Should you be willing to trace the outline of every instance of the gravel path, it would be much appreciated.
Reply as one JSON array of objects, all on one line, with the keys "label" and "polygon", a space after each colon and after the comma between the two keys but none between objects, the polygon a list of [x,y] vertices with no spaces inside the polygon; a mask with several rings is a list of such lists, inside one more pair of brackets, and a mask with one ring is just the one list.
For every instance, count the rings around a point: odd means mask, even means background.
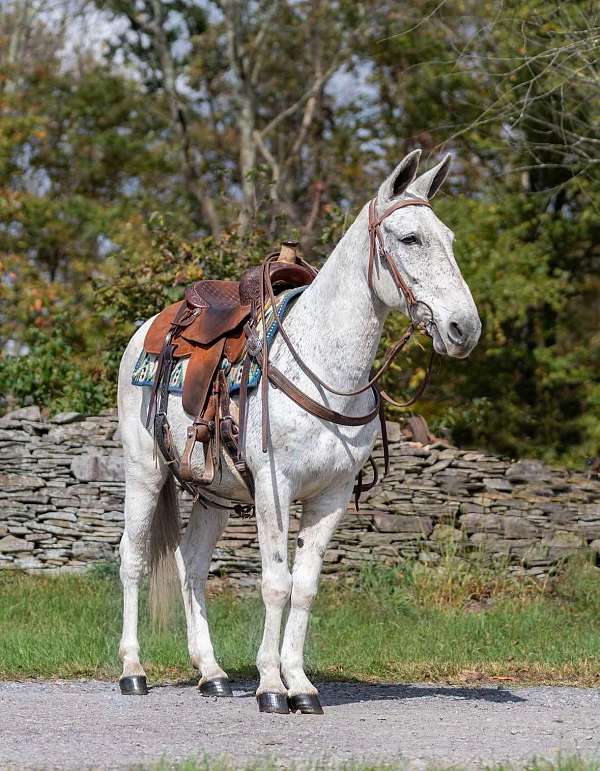
[{"label": "gravel path", "polygon": [[416,766],[461,764],[470,766],[505,761],[518,763],[534,756],[555,759],[559,751],[600,759],[600,690],[540,687],[519,689],[417,685],[325,684],[320,688],[326,716],[267,715],[258,713],[251,683],[234,683],[236,699],[203,698],[192,685],[154,687],[147,698],[121,697],[115,684],[90,681],[48,682],[0,683],[0,768],[112,768],[154,763],[161,759],[179,761],[192,757],[224,757],[237,766],[268,757],[281,767],[304,761],[392,760]]}]

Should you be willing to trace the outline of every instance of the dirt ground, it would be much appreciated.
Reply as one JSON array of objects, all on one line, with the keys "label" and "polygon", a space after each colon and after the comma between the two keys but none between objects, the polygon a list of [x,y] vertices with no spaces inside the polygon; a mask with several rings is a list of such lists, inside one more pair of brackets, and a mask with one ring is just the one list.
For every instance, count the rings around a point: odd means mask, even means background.
[{"label": "dirt ground", "polygon": [[0,683],[0,768],[117,768],[150,765],[161,760],[176,762],[195,757],[226,758],[234,767],[268,758],[281,768],[306,762],[393,761],[415,767],[459,765],[473,766],[507,761],[517,764],[534,756],[555,759],[559,752],[600,759],[600,690],[546,687],[511,689],[495,686],[470,688],[429,685],[382,685],[326,683],[320,687],[325,716],[279,715],[259,714],[253,693],[254,683],[234,683],[234,699],[203,698],[192,684],[154,687],[147,697],[121,697],[116,684],[92,681]]}]

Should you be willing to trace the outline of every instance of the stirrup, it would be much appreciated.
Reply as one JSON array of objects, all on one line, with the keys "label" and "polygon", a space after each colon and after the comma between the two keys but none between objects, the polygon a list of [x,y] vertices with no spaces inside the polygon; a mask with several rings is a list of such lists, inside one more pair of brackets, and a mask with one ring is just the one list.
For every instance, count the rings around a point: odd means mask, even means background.
[{"label": "stirrup", "polygon": [[197,417],[187,430],[187,437],[180,465],[180,474],[183,479],[190,482],[195,482],[191,463],[193,452],[197,442],[202,443],[204,450],[205,468],[202,476],[198,483],[204,485],[209,485],[213,481],[215,474],[215,467],[211,445],[213,440],[215,429],[215,422],[212,420],[207,420]]}]

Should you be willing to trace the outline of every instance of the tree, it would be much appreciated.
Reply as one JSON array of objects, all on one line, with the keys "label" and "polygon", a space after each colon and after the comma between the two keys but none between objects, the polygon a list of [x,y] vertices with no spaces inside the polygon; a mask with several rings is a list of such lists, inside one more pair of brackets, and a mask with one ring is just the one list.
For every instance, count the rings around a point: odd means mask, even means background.
[{"label": "tree", "polygon": [[204,10],[191,0],[98,0],[96,4],[101,10],[110,11],[113,20],[125,21],[127,25],[124,31],[118,34],[116,43],[110,45],[110,56],[114,57],[117,53],[136,64],[146,87],[150,93],[161,92],[168,105],[171,129],[177,138],[182,176],[187,193],[193,204],[192,217],[199,226],[206,225],[215,236],[220,231],[220,218],[213,199],[214,195],[207,173],[207,155],[200,144],[192,141],[189,126],[190,119],[188,105],[180,84],[181,74],[188,60],[188,56],[177,53],[177,46],[193,45],[194,39],[206,30],[206,15]]},{"label": "tree", "polygon": [[[97,353],[105,343],[106,323],[95,315],[94,298],[90,278],[103,272],[107,255],[118,247],[117,241],[125,222],[136,212],[147,217],[155,207],[177,201],[170,196],[173,173],[162,137],[165,122],[145,110],[145,102],[138,84],[90,59],[79,62],[76,70],[64,71],[58,54],[63,42],[62,32],[46,27],[41,16],[28,17],[28,32],[20,34],[22,52],[6,65],[0,117],[0,348],[9,354],[42,349],[46,338],[51,351],[64,344],[66,352],[83,371],[99,380],[101,370]],[[26,372],[17,378],[14,361],[0,361],[12,375],[1,379],[4,384],[27,382]],[[3,18],[4,32],[12,39],[15,25],[22,24],[22,14]],[[32,363],[23,358],[19,366],[26,370]],[[64,320],[57,330],[57,314]],[[67,330],[67,319],[72,319],[72,328]],[[45,398],[52,391],[40,389]]]}]

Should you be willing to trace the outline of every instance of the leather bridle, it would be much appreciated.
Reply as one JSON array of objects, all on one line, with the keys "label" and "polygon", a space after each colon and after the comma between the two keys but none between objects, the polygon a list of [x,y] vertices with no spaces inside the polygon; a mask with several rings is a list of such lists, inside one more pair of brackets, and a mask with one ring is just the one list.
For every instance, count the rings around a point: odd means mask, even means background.
[{"label": "leather bridle", "polygon": [[[373,292],[373,274],[375,258],[378,253],[384,259],[396,286],[405,298],[410,323],[403,335],[387,352],[382,366],[364,386],[352,391],[341,391],[330,386],[308,367],[290,339],[276,310],[276,300],[270,277],[270,264],[277,259],[277,254],[269,255],[263,263],[262,272],[260,305],[255,316],[262,324],[261,337],[257,335],[256,324],[246,326],[247,344],[240,392],[239,423],[240,427],[238,461],[243,462],[246,426],[247,377],[252,357],[262,369],[261,388],[262,414],[262,451],[267,453],[269,430],[268,387],[269,383],[283,391],[289,398],[310,414],[334,424],[352,426],[365,425],[379,415],[381,420],[386,474],[389,467],[389,457],[382,399],[397,407],[406,407],[415,403],[423,393],[429,381],[433,357],[433,349],[431,354],[425,377],[413,397],[404,403],[396,402],[384,392],[378,382],[388,370],[396,357],[405,347],[414,333],[422,325],[414,317],[414,310],[420,304],[427,305],[418,300],[404,279],[395,261],[385,248],[381,225],[385,219],[399,209],[411,206],[424,206],[432,208],[427,200],[416,198],[409,198],[393,204],[378,216],[376,198],[369,202],[368,217],[369,248],[368,285]],[[345,415],[321,404],[303,392],[269,361],[267,335],[265,319],[265,301],[269,299],[278,331],[299,367],[311,381],[332,394],[346,397],[357,396],[371,389],[375,398],[375,405],[371,411],[361,416]],[[377,482],[376,471],[375,478],[368,486],[363,485],[359,474],[358,492],[369,489]],[[429,325],[433,325],[433,316],[430,311]]]},{"label": "leather bridle", "polygon": [[369,202],[368,217],[369,247],[368,280],[368,287],[373,291],[373,268],[376,254],[378,250],[380,256],[384,258],[389,269],[395,284],[405,297],[409,310],[418,303],[414,294],[403,278],[392,256],[386,251],[381,226],[384,220],[392,214],[400,209],[412,206],[423,206],[432,208],[427,200],[416,198],[407,199],[396,203],[389,207],[378,218],[376,197]]}]

